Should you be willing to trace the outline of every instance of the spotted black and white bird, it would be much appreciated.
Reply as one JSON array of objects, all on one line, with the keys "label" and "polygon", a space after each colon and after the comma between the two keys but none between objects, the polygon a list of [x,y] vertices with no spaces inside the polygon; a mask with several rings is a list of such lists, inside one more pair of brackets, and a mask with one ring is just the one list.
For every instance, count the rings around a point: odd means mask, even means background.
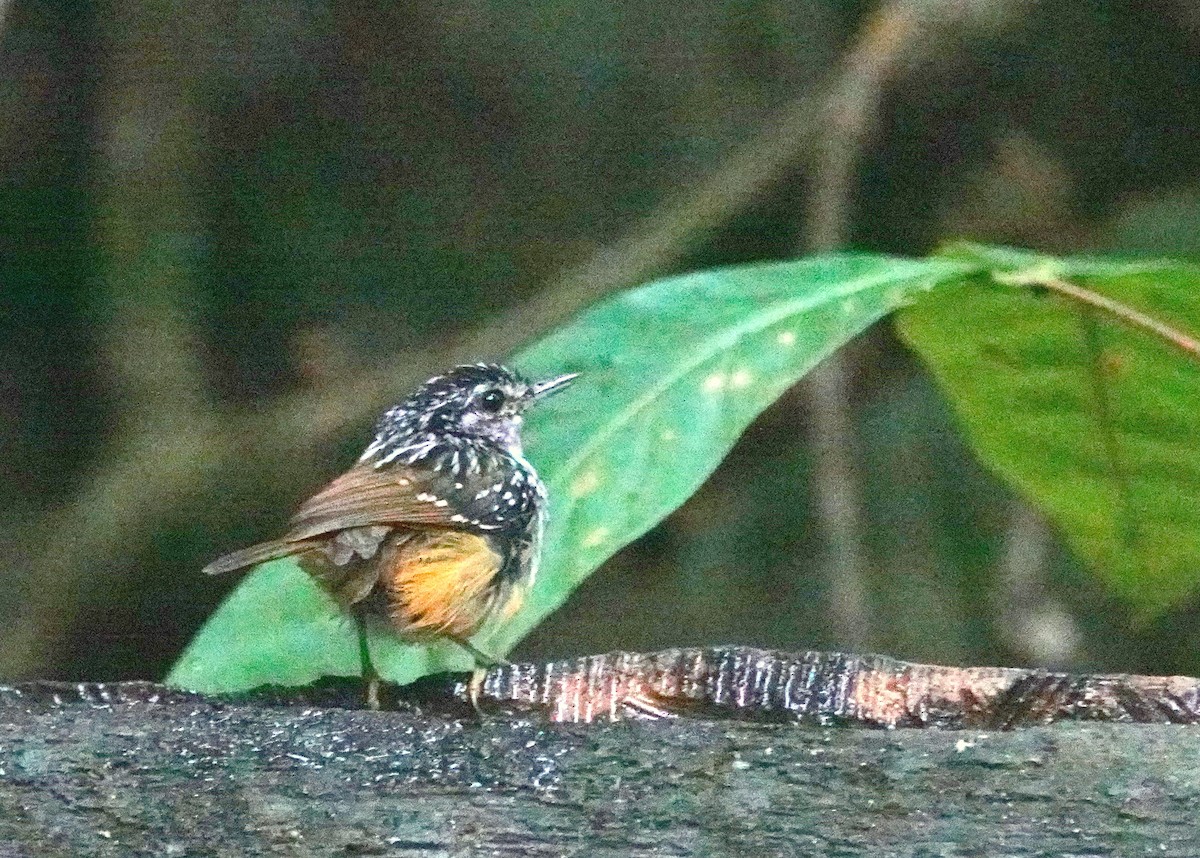
[{"label": "spotted black and white bird", "polygon": [[226,555],[204,568],[209,575],[234,571],[289,555],[356,617],[359,627],[364,677],[369,679],[368,702],[377,706],[377,684],[366,647],[364,620],[380,616],[404,639],[450,638],[471,652],[480,668],[495,661],[468,642],[490,617],[513,615],[536,575],[546,511],[546,488],[524,455],[520,435],[524,411],[534,403],[571,383],[574,373],[532,384],[508,368],[491,364],[461,365],[424,383],[411,397],[386,411],[376,425],[374,437],[356,464],[300,506],[284,536]]}]

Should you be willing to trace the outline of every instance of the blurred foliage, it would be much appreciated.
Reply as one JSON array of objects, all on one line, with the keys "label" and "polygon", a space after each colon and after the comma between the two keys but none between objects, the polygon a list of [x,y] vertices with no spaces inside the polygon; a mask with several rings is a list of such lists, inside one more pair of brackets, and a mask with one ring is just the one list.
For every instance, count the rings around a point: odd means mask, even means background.
[{"label": "blurred foliage", "polygon": [[1103,258],[1067,259],[964,244],[948,248],[940,257],[984,267],[991,275],[934,292],[900,315],[900,331],[928,364],[961,415],[969,440],[979,456],[1047,514],[1114,592],[1147,615],[1161,613],[1194,594],[1200,581],[1200,461],[1194,440],[1200,433],[1200,344],[1180,332],[1200,331],[1200,266],[1163,262],[1127,262]]},{"label": "blurred foliage", "polygon": [[[0,676],[160,676],[224,593],[194,571],[217,554],[275,531],[299,499],[351,461],[376,410],[449,362],[502,355],[592,298],[671,272],[797,255],[804,235],[834,234],[840,244],[913,256],[956,236],[1068,254],[1088,250],[1194,254],[1199,161],[1200,29],[1191,4],[991,0],[585,3],[214,2],[13,0],[0,27],[0,547]],[[1053,535],[967,455],[932,384],[886,329],[872,330],[847,355],[848,432],[866,562],[854,570],[867,613],[850,629],[828,606],[837,581],[812,434],[823,401],[803,386],[767,410],[691,502],[603,567],[517,651],[526,657],[726,640],[792,647],[861,645],[909,658],[1200,673],[1200,603],[1139,624],[1063,551]],[[808,212],[814,187],[839,192],[845,221],[817,231]],[[907,14],[923,25],[894,27]]]}]

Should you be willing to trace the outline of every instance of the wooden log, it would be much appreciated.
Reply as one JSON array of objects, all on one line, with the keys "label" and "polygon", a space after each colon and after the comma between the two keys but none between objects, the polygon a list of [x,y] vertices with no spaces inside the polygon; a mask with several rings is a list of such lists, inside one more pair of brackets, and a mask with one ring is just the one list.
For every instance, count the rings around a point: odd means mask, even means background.
[{"label": "wooden log", "polygon": [[[336,683],[304,692],[261,692],[237,701],[208,699],[146,683],[64,685],[36,683],[0,689],[0,855],[160,855],[701,855],[1200,855],[1200,730],[1166,721],[1195,719],[1196,681],[1179,678],[1090,677],[908,665],[881,657],[767,653],[737,647],[597,657],[549,666],[500,668],[488,677],[490,717],[480,722],[460,703],[458,680],[433,681],[406,693],[398,711],[373,712],[334,706],[359,699],[355,683]],[[831,729],[820,724],[954,726],[960,729]],[[1082,723],[1065,717],[1157,723]]]},{"label": "wooden log", "polygon": [[1072,719],[1191,724],[1200,719],[1200,681],[1191,678],[1123,675],[1077,675],[1011,668],[937,666],[904,662],[886,656],[812,652],[790,653],[741,647],[675,649],[649,654],[615,653],[541,665],[512,665],[491,670],[484,683],[484,700],[501,705],[519,705],[542,711],[553,721],[619,720],[632,715],[701,715],[742,719],[783,720],[875,727],[1007,728]]}]

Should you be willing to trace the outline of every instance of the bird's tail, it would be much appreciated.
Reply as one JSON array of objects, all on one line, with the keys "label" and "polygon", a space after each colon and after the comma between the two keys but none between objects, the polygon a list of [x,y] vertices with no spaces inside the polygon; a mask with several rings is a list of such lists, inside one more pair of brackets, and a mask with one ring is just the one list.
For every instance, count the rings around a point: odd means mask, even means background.
[{"label": "bird's tail", "polygon": [[310,540],[297,541],[275,540],[257,544],[241,550],[230,553],[214,561],[203,568],[203,573],[209,575],[217,575],[246,569],[261,563],[304,552],[314,547],[315,543]]}]

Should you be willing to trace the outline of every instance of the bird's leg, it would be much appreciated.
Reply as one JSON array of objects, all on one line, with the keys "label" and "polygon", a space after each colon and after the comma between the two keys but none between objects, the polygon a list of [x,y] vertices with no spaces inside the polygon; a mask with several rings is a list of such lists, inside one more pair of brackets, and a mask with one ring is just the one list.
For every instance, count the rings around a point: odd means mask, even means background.
[{"label": "bird's leg", "polygon": [[356,611],[354,617],[358,636],[361,676],[365,686],[365,706],[371,710],[380,710],[379,694],[380,678],[371,661],[367,635],[366,621],[362,615]]},{"label": "bird's leg", "polygon": [[492,656],[476,647],[466,638],[459,636],[450,636],[450,639],[469,653],[473,658],[477,666],[481,666],[485,669],[498,666],[510,666],[510,662],[503,659]]},{"label": "bird's leg", "polygon": [[452,635],[450,639],[467,651],[472,657],[475,663],[468,689],[469,700],[476,713],[482,718],[485,714],[482,709],[479,700],[488,669],[492,667],[511,665],[505,660],[496,658],[475,647],[470,641],[463,637]]}]

